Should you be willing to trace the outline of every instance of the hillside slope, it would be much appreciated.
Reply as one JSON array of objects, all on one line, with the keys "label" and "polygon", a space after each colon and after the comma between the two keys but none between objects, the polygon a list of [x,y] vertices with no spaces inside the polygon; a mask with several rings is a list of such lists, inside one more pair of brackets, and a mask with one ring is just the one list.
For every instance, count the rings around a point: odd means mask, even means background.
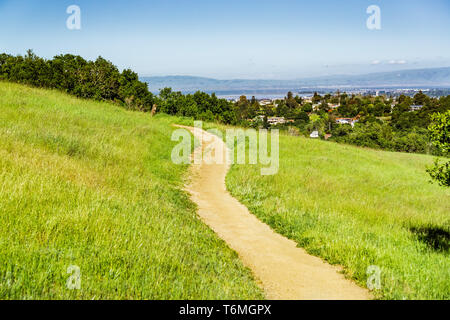
[{"label": "hillside slope", "polygon": [[273,176],[261,176],[259,166],[245,165],[235,165],[227,178],[227,188],[260,219],[268,224],[276,231],[295,241],[310,253],[322,257],[331,263],[344,266],[347,274],[365,287],[369,275],[366,270],[373,264],[381,269],[381,289],[375,292],[377,297],[387,299],[450,299],[450,190],[430,184],[425,168],[434,161],[432,157],[423,155],[385,152],[302,138],[281,135],[280,140],[280,169],[278,174]]},{"label": "hillside slope", "polygon": [[[14,84],[0,83],[0,299],[257,299],[262,297],[248,270],[243,267],[237,256],[196,217],[195,208],[182,189],[186,167],[174,165],[169,158],[174,144],[170,140],[174,118],[164,117],[151,118],[148,114],[127,111],[114,105],[77,99],[55,91],[35,89]],[[81,272],[81,290],[69,290],[66,283],[78,284],[72,276],[78,267]]]}]

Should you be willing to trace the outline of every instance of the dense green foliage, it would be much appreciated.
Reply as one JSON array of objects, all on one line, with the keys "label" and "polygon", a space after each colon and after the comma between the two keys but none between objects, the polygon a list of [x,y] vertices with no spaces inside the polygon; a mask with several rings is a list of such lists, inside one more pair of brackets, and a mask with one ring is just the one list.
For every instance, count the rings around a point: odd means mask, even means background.
[{"label": "dense green foliage", "polygon": [[148,84],[140,81],[136,73],[128,69],[120,72],[116,66],[101,57],[94,61],[87,61],[81,57],[69,54],[56,56],[51,61],[36,56],[30,49],[25,56],[14,56],[6,54],[0,54],[0,79],[21,83],[43,88],[52,88],[61,90],[81,98],[89,98],[97,100],[112,101],[119,103],[128,109],[149,112],[155,104],[158,111],[173,115],[192,117],[199,119],[227,123],[236,123],[236,115],[232,104],[224,99],[218,99],[214,94],[210,95],[199,91],[193,95],[184,95],[179,92],[174,92],[169,88],[163,88],[158,96],[154,96],[148,89]]},{"label": "dense green foliage", "polygon": [[[445,155],[450,155],[450,110],[443,114],[439,113],[432,115],[432,122],[429,128],[431,139],[434,145]],[[442,164],[439,163],[439,160],[436,159],[434,167],[430,168],[427,170],[432,178],[432,179],[436,181],[441,185],[446,187],[450,187],[450,161]]]},{"label": "dense green foliage", "polygon": [[344,125],[334,128],[332,137],[330,140],[339,142],[343,142],[365,147],[377,148],[394,151],[417,153],[432,153],[436,152],[435,148],[430,144],[427,130],[422,128],[414,128],[407,131],[395,130],[388,124],[376,122],[368,122],[370,123],[358,124],[357,123],[353,129],[348,125]]},{"label": "dense green foliage", "polygon": [[155,100],[153,94],[149,92],[147,84],[139,81],[137,74],[128,69],[121,72],[110,62],[100,57],[95,61],[87,61],[81,57],[69,54],[56,56],[52,60],[48,60],[38,57],[30,49],[25,56],[14,56],[6,54],[0,54],[0,79],[31,85],[38,87],[58,89],[82,98],[89,98],[100,100],[116,101],[125,105],[130,109],[146,111],[150,111]]},{"label": "dense green foliage", "polygon": [[[174,165],[171,160],[171,151],[176,142],[171,142],[171,124],[180,119],[161,115],[152,118],[143,113],[127,111],[110,103],[78,99],[55,90],[38,89],[0,81],[0,299],[258,299],[263,298],[250,273],[241,263],[237,255],[203,223],[196,217],[196,209],[183,188],[187,166]],[[81,273],[81,290],[70,290],[65,286],[70,276],[67,272],[69,265],[79,266]]]},{"label": "dense green foliage", "polygon": [[174,92],[169,88],[165,88],[160,91],[158,99],[159,110],[170,115],[184,116],[206,121],[215,121],[228,124],[236,124],[236,115],[233,104],[224,99],[218,99],[215,94],[210,95],[199,91],[192,95],[190,94],[184,95],[180,92]]},{"label": "dense green foliage", "polygon": [[[337,108],[337,116],[360,116],[359,121],[355,124],[354,128],[342,128],[342,125],[333,125],[330,133],[333,135],[331,140],[375,148],[380,148],[393,151],[414,152],[418,153],[441,154],[439,149],[431,144],[427,127],[431,123],[432,115],[437,112],[444,112],[450,109],[450,96],[438,98],[431,98],[420,92],[413,97],[401,96],[395,101],[381,97],[362,97],[358,99],[353,103],[348,102],[341,103],[341,107]],[[411,110],[412,105],[418,105],[423,106],[418,110]],[[342,134],[343,130],[347,130],[346,134]]]}]

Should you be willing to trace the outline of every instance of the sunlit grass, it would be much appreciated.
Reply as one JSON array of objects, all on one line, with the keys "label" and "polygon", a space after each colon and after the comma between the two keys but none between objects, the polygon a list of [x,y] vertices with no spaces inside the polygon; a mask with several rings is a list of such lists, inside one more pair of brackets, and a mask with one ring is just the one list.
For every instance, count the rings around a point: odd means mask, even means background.
[{"label": "sunlit grass", "polygon": [[[237,256],[210,230],[196,217],[195,208],[183,190],[186,167],[172,164],[170,157],[172,148],[176,142],[171,142],[172,123],[178,119],[161,116],[152,119],[148,114],[128,111],[108,103],[100,103],[77,99],[55,91],[34,89],[19,85],[0,83],[0,299],[257,299],[262,297],[248,270],[243,267]],[[81,290],[69,290],[66,286],[69,275],[66,270],[71,264],[81,268]]]},{"label": "sunlit grass", "polygon": [[227,179],[227,186],[231,193],[247,205],[251,212],[278,232],[294,240],[310,253],[321,257],[331,263],[343,266],[347,275],[355,280],[362,286],[366,286],[368,265],[378,265],[381,269],[381,289],[374,292],[376,297],[386,299],[450,299],[450,257],[449,253],[450,219],[450,191],[431,184],[425,170],[426,166],[433,162],[433,158],[425,155],[385,152],[296,137],[280,135],[280,169],[278,174],[273,176],[260,176],[260,166],[248,165],[234,165]]},{"label": "sunlit grass", "polygon": [[[194,206],[182,190],[187,167],[172,164],[170,159],[171,149],[177,142],[170,142],[171,124],[183,119],[160,116],[152,119],[148,114],[127,111],[108,103],[99,103],[76,99],[55,91],[34,89],[0,82],[0,299],[256,299],[262,297],[251,276],[233,252],[196,218]],[[377,265],[382,269],[381,290],[375,293],[377,297],[387,299],[450,299],[450,258],[449,254],[450,210],[450,191],[428,183],[425,167],[434,160],[430,156],[377,151],[296,137],[280,136],[280,172],[274,176],[260,176],[260,166],[234,166],[227,178],[227,186],[254,214],[313,254],[344,267],[346,274],[364,287],[367,279],[366,269],[370,265]],[[70,275],[66,273],[70,264],[81,267],[81,290],[67,290],[66,282]]]}]

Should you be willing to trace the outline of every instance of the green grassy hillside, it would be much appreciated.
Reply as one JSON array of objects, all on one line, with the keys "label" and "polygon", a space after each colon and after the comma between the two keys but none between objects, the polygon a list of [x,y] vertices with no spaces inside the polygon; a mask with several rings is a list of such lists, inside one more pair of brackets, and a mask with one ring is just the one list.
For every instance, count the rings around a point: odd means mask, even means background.
[{"label": "green grassy hillside", "polygon": [[232,194],[242,201],[259,218],[280,233],[294,240],[312,254],[323,257],[331,263],[342,265],[349,276],[365,286],[367,278],[367,266],[376,265],[381,268],[381,290],[375,293],[378,298],[391,299],[450,299],[450,191],[428,183],[429,179],[425,167],[433,162],[433,158],[424,155],[384,152],[290,136],[280,136],[280,169],[278,175],[262,177],[258,166],[244,165],[235,165],[227,178],[227,185]]},{"label": "green grassy hillside", "polygon": [[[152,118],[147,114],[127,111],[111,104],[80,100],[55,91],[34,89],[20,85],[0,83],[0,299],[256,299],[262,297],[248,270],[243,267],[236,255],[201,222],[196,217],[194,206],[182,190],[185,167],[172,164],[170,156],[174,144],[170,140],[172,123],[177,118],[161,117]],[[72,264],[81,269],[81,290],[68,290],[66,283],[71,275],[66,272]]]},{"label": "green grassy hillside", "polygon": [[[110,104],[81,100],[56,92],[0,82],[0,299],[257,299],[262,297],[250,274],[232,251],[196,218],[194,206],[182,190],[187,167],[173,164],[169,158],[175,142],[170,142],[171,124],[182,119],[131,112]],[[434,160],[429,156],[378,151],[295,137],[280,136],[280,172],[274,176],[261,176],[259,166],[234,166],[227,178],[227,187],[259,218],[312,253],[344,267],[346,274],[364,286],[367,279],[366,269],[370,264],[381,267],[381,290],[376,293],[377,297],[387,299],[450,299],[450,191],[428,183],[425,167]],[[81,290],[69,290],[66,285],[70,275],[66,271],[71,264],[81,268]]]}]

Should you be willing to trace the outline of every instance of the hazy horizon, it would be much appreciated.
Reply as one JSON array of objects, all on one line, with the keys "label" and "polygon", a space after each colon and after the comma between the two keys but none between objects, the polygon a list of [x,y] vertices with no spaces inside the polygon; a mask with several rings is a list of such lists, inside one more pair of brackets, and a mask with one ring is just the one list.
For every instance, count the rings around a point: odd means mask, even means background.
[{"label": "hazy horizon", "polygon": [[313,79],[316,78],[329,77],[362,76],[372,74],[383,73],[387,73],[399,71],[405,71],[437,69],[443,69],[450,68],[450,65],[444,65],[439,67],[425,68],[411,68],[398,70],[386,71],[373,72],[351,73],[343,73],[320,76],[289,78],[278,79],[272,78],[226,78],[214,77],[202,76],[194,74],[164,74],[144,75],[140,75],[140,78],[175,77],[182,77],[203,78],[213,80],[218,80],[222,81],[231,80],[249,80],[262,81],[266,80],[271,81],[292,81]]}]

